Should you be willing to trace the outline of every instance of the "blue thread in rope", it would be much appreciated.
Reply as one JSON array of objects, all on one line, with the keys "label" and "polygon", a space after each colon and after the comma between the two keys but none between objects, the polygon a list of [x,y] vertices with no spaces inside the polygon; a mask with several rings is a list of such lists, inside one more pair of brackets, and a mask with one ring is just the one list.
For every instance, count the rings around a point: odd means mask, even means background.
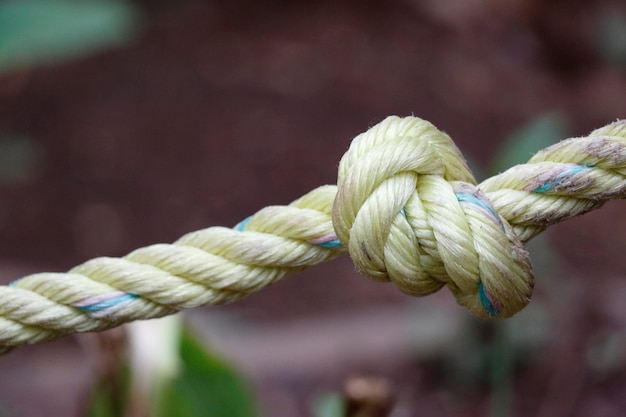
[{"label": "blue thread in rope", "polygon": [[251,219],[252,217],[251,215],[243,220],[234,227],[235,230],[240,231],[244,231],[245,228]]},{"label": "blue thread in rope", "polygon": [[480,282],[478,288],[479,296],[482,306],[486,310],[490,317],[497,317],[500,313],[496,307],[492,303],[486,293],[482,282]]},{"label": "blue thread in rope", "polygon": [[123,294],[123,295],[107,300],[84,306],[78,306],[79,309],[85,312],[94,313],[105,309],[110,308],[125,302],[135,299],[139,298],[139,295],[133,294]]},{"label": "blue thread in rope", "polygon": [[336,248],[341,247],[343,246],[341,242],[337,239],[336,239],[326,242],[317,243],[318,246],[326,248]]},{"label": "blue thread in rope", "polygon": [[249,216],[247,217],[238,223],[232,228],[240,232],[244,232],[243,231],[250,222],[250,220],[252,217],[253,216]]},{"label": "blue thread in rope", "polygon": [[555,178],[547,180],[541,185],[532,190],[533,192],[538,193],[544,193],[549,191],[557,187],[565,180],[583,171],[592,167],[593,166],[587,165],[577,165],[570,168],[559,173]]},{"label": "blue thread in rope", "polygon": [[505,229],[500,217],[495,209],[489,202],[482,199],[473,194],[465,192],[460,192],[456,194],[458,202],[467,202],[478,206],[490,212],[492,216],[496,219],[500,226],[504,232]]},{"label": "blue thread in rope", "polygon": [[[318,246],[326,248],[336,248],[341,247],[343,246],[341,242],[337,239],[336,239],[331,240],[326,242],[316,243]],[[234,227],[235,230],[240,231],[244,231],[244,230],[251,219],[252,217],[251,215],[243,220]]]}]

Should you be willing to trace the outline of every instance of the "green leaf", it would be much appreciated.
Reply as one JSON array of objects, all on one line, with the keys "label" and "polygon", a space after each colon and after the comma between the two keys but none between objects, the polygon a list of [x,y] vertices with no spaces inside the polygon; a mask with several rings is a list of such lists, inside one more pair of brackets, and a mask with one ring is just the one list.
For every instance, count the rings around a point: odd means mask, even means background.
[{"label": "green leaf", "polygon": [[343,396],[338,393],[326,393],[317,397],[316,397],[312,405],[312,413],[314,417],[343,417],[345,414],[345,402]]},{"label": "green leaf", "polygon": [[210,352],[196,340],[188,331],[184,331],[181,340],[181,348],[182,372],[163,389],[161,397],[158,401],[158,407],[157,415],[164,417],[250,417],[257,416],[254,398],[248,385],[242,377],[226,362]]},{"label": "green leaf", "polygon": [[25,182],[37,178],[43,168],[42,166],[45,160],[46,152],[43,146],[39,142],[25,136],[13,135],[0,137],[0,183],[10,183]]},{"label": "green leaf", "polygon": [[495,173],[501,172],[517,164],[525,163],[534,153],[567,137],[568,131],[567,124],[564,118],[558,114],[554,113],[549,113],[536,118],[516,131],[503,143],[497,156],[494,158],[490,168],[490,172]]},{"label": "green leaf", "polygon": [[598,49],[602,56],[608,61],[620,67],[626,67],[626,15],[617,13],[605,13],[600,20],[598,27],[598,32],[597,39]]},{"label": "green leaf", "polygon": [[126,41],[136,32],[137,14],[131,6],[121,1],[116,1],[38,0],[27,1],[9,0],[0,3],[0,73],[26,66],[51,63],[72,58],[97,51]]}]

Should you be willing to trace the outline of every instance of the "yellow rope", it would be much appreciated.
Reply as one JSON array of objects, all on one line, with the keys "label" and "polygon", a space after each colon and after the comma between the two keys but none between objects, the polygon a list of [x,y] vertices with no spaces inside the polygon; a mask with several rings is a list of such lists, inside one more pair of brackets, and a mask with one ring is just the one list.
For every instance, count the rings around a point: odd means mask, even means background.
[{"label": "yellow rope", "polygon": [[0,350],[6,351],[20,344],[39,342],[70,333],[103,330],[134,320],[160,317],[187,308],[219,304],[237,300],[290,274],[322,262],[348,251],[358,269],[371,279],[394,282],[402,291],[414,295],[427,295],[447,285],[460,303],[480,317],[510,317],[530,301],[533,279],[529,258],[523,244],[552,224],[596,208],[609,199],[626,198],[626,121],[617,121],[582,138],[568,139],[539,152],[526,164],[518,165],[478,185],[451,139],[428,122],[415,117],[389,117],[366,132],[356,137],[340,162],[337,186],[321,186],[286,206],[271,206],[263,209],[233,228],[213,227],[188,234],[172,244],[158,244],[138,249],[122,258],[95,258],[64,273],[44,273],[27,276],[0,288]]}]

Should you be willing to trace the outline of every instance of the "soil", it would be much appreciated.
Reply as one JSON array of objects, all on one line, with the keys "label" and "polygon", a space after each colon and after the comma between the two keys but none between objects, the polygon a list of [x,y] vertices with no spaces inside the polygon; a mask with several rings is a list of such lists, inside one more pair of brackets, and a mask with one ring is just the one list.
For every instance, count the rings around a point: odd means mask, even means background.
[{"label": "soil", "polygon": [[[335,182],[337,163],[352,137],[391,114],[421,116],[447,132],[476,167],[487,167],[508,135],[526,122],[549,112],[563,116],[573,137],[625,116],[626,70],[603,57],[597,46],[597,35],[607,15],[626,15],[621,1],[473,0],[463,2],[428,0],[310,2],[186,1],[173,5],[147,0],[139,3],[145,15],[140,36],[128,45],[70,62],[20,71],[0,77],[0,136],[28,137],[37,148],[36,164],[20,179],[0,182],[0,265],[5,283],[28,272],[67,269],[93,256],[119,256],[143,245],[174,240],[186,232],[214,225],[233,225],[266,205],[288,203],[316,186]],[[251,377],[263,410],[271,416],[311,415],[311,403],[319,392],[339,390],[352,375],[363,374],[389,380],[397,398],[394,416],[485,416],[505,396],[513,416],[623,416],[626,409],[626,285],[622,249],[626,243],[626,204],[615,200],[598,211],[550,228],[543,247],[530,251],[539,257],[535,314],[542,320],[523,328],[543,332],[538,345],[527,351],[524,343],[512,342],[515,368],[507,383],[465,364],[452,349],[442,348],[439,354],[380,359],[370,364],[341,363],[323,375],[262,374]],[[419,305],[390,285],[364,280],[345,258],[295,276],[233,305],[200,311],[202,315],[228,315],[266,326],[324,318],[331,321],[379,308]],[[0,359],[0,405],[11,415],[81,415],[82,399],[90,380],[82,342],[67,338],[39,346],[21,348]],[[496,335],[506,324],[494,325],[468,319],[443,295],[444,312],[464,322],[465,355],[495,357]],[[502,386],[510,388],[509,397],[494,393]]]}]

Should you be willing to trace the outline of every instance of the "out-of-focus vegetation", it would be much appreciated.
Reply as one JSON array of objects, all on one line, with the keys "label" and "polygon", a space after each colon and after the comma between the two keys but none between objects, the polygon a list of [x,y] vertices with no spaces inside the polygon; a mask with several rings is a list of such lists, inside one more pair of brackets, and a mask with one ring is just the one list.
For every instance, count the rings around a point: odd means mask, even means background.
[{"label": "out-of-focus vegetation", "polygon": [[512,133],[502,145],[498,153],[493,159],[489,170],[490,175],[494,175],[507,169],[515,165],[525,163],[536,152],[541,149],[551,145],[566,137],[568,130],[565,118],[557,112],[553,112],[539,116],[522,126]]},{"label": "out-of-focus vegetation", "polygon": [[[138,415],[157,417],[253,417],[257,415],[255,399],[247,382],[233,367],[197,340],[188,329],[182,328],[174,332],[170,331],[162,332],[162,324],[167,327],[172,320],[179,321],[177,317],[169,317],[159,322],[150,323],[156,337],[144,333],[140,334],[145,338],[135,355],[130,355],[131,360],[140,360],[137,355],[153,357],[140,366],[158,368],[162,366],[161,362],[176,363],[174,372],[153,372],[148,381],[142,381],[137,368],[136,364],[128,363],[127,357],[122,357],[117,372],[108,372],[105,378],[99,378],[92,388],[86,414],[90,417],[116,417],[122,415]],[[173,343],[178,348],[172,351],[166,346]],[[165,336],[176,340],[158,340]],[[147,387],[140,386],[145,382],[149,382]],[[151,369],[143,369],[149,373]]]},{"label": "out-of-focus vegetation", "polygon": [[96,52],[129,41],[138,29],[138,11],[128,3],[119,0],[113,1],[42,0],[32,1],[9,0],[0,3],[0,74],[10,71],[37,65],[48,64]]},{"label": "out-of-focus vegetation", "polygon": [[180,356],[182,363],[182,369],[178,376],[171,380],[162,392],[160,398],[155,399],[158,405],[156,415],[160,417],[170,416],[177,417],[199,417],[203,416],[222,417],[232,416],[251,417],[256,416],[254,400],[247,384],[229,364],[211,352],[194,338],[189,331],[182,333],[180,348]]},{"label": "out-of-focus vegetation", "polygon": [[5,183],[22,183],[33,179],[39,175],[41,169],[42,163],[45,158],[45,150],[40,143],[30,138],[16,135],[4,135],[0,137],[0,184]]},{"label": "out-of-focus vegetation", "polygon": [[[452,389],[462,392],[470,388],[483,385],[488,387],[490,394],[490,415],[494,417],[504,417],[513,415],[514,389],[515,372],[519,367],[532,361],[534,356],[547,340],[550,321],[541,300],[534,300],[532,304],[514,317],[505,321],[485,321],[468,318],[468,324],[463,333],[459,335],[459,344],[442,349],[444,353],[442,360],[449,372]],[[511,133],[491,161],[488,171],[489,175],[494,175],[514,165],[525,163],[534,153],[567,137],[568,129],[567,119],[556,111],[537,116]],[[535,275],[541,278],[548,288],[552,276],[559,267],[558,256],[546,239],[544,235],[540,235],[527,244],[532,256]]]},{"label": "out-of-focus vegetation", "polygon": [[608,61],[620,67],[626,67],[626,15],[606,13],[601,20],[598,32],[598,49],[602,56]]},{"label": "out-of-focus vegetation", "polygon": [[314,399],[311,406],[313,417],[345,417],[345,401],[342,395],[336,392],[322,393]]}]

